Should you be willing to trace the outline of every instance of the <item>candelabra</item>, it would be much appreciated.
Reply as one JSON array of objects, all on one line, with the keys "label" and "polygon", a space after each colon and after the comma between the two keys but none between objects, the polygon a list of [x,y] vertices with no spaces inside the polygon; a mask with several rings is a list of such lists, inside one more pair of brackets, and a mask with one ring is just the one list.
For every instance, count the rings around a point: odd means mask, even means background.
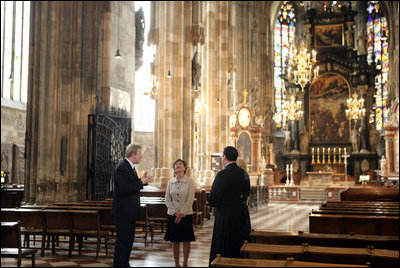
[{"label": "candelabra", "polygon": [[319,66],[315,67],[316,62],[317,64],[316,55],[316,51],[312,50],[311,55],[304,46],[298,51],[292,46],[292,48],[289,52],[289,60],[288,64],[289,64],[287,71],[287,77],[290,82],[296,84],[300,85],[302,91],[306,85],[318,76],[319,72]]},{"label": "candelabra", "polygon": [[348,109],[345,110],[346,114],[346,116],[350,121],[351,119],[356,120],[361,119],[361,117],[365,116],[366,110],[364,107],[364,99],[362,98],[358,99],[358,97],[357,93],[354,93],[352,98],[347,99],[347,105]]},{"label": "candelabra", "polygon": [[285,118],[292,121],[297,120],[298,120],[302,117],[303,113],[302,106],[302,101],[296,101],[294,95],[291,95],[289,101],[285,101],[283,105],[283,110],[284,118]]}]

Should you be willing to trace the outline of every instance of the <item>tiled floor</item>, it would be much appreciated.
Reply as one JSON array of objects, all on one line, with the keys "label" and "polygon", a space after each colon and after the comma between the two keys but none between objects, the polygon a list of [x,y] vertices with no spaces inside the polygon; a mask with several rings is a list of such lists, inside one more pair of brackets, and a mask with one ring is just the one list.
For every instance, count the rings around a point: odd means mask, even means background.
[{"label": "tiled floor", "polygon": [[[251,220],[253,229],[262,229],[272,231],[301,231],[308,232],[309,223],[308,214],[312,209],[318,208],[319,203],[279,202],[271,202],[267,205],[262,206],[257,209],[250,209]],[[114,238],[109,238],[108,256],[105,256],[104,244],[102,244],[100,254],[96,260],[96,244],[92,238],[88,240],[84,241],[82,255],[79,257],[77,250],[73,251],[73,256],[68,259],[68,243],[61,241],[60,247],[56,249],[56,255],[52,255],[50,249],[46,249],[44,257],[40,257],[40,249],[36,255],[36,266],[41,267],[108,267],[112,266],[114,245]],[[153,245],[144,246],[143,239],[136,238],[131,255],[130,262],[130,266],[141,267],[170,267],[174,266],[171,244],[163,240],[163,234],[155,234]],[[189,266],[196,267],[201,267],[208,266],[209,253],[211,241],[213,222],[213,217],[208,221],[204,221],[203,225],[195,230],[196,241],[191,243],[191,251],[189,259]],[[15,267],[17,263],[16,259],[8,258],[1,258],[1,267]],[[28,257],[22,260],[22,267],[31,266],[31,261]],[[40,243],[37,241],[35,247],[40,248]],[[181,264],[183,258],[181,255]]]}]

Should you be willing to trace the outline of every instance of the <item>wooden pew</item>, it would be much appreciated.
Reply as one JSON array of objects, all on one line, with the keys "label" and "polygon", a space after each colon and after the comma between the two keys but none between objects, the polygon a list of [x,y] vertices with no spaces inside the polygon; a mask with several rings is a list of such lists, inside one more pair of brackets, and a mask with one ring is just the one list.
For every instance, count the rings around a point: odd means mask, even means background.
[{"label": "wooden pew", "polygon": [[309,218],[310,228],[309,226],[310,233],[320,233],[343,234],[348,234],[352,233],[370,235],[383,235],[398,236],[399,232],[398,228],[399,220],[399,216],[379,216],[357,215],[317,214],[310,213]]},{"label": "wooden pew", "polygon": [[52,243],[52,253],[54,256],[56,247],[55,248],[56,241],[58,241],[59,236],[66,236],[69,240],[69,244],[68,255],[70,258],[72,254],[73,244],[72,229],[73,227],[72,222],[72,218],[71,214],[69,210],[61,209],[43,209],[42,211],[44,218],[45,225],[46,227],[44,231],[44,235],[42,239],[42,251],[41,255],[43,256],[45,249],[45,245],[46,237],[49,245],[51,237]]},{"label": "wooden pew", "polygon": [[368,267],[368,265],[360,265],[340,264],[332,263],[310,262],[306,262],[294,260],[293,258],[288,258],[285,260],[277,260],[255,259],[251,259],[233,258],[223,257],[219,254],[217,254],[217,257],[212,261],[211,266],[214,267]]},{"label": "wooden pew", "polygon": [[399,202],[399,189],[395,188],[388,188],[368,187],[350,187],[344,191],[340,193],[341,200],[361,201],[359,200],[368,201],[388,201]]},{"label": "wooden pew", "polygon": [[300,245],[302,242],[299,232],[272,232],[260,230],[255,230],[253,229],[249,235],[251,244],[252,243],[271,244],[277,244],[296,245]]},{"label": "wooden pew", "polygon": [[107,257],[108,253],[107,245],[108,241],[108,231],[102,230],[100,228],[100,216],[98,210],[69,210],[72,215],[72,249],[74,244],[74,238],[77,237],[79,246],[78,248],[80,256],[83,243],[83,237],[94,237],[97,239],[96,258],[98,258],[100,247],[101,242],[101,238],[104,237],[104,243]]},{"label": "wooden pew", "polygon": [[362,210],[354,209],[314,209],[310,212],[313,214],[334,214],[341,215],[339,214],[346,215],[362,215],[381,216],[398,216],[399,212],[387,210],[376,210],[360,209]]},{"label": "wooden pew", "polygon": [[17,267],[21,267],[22,258],[27,256],[31,256],[32,262],[32,267],[35,267],[35,255],[37,251],[36,249],[26,249],[21,247],[21,237],[20,226],[19,222],[5,222],[1,221],[1,258],[17,258]]},{"label": "wooden pew", "polygon": [[256,259],[285,259],[289,256],[301,261],[336,263],[349,264],[364,264],[371,263],[377,267],[394,267],[399,261],[399,251],[367,248],[349,248],[331,247],[311,246],[307,244],[302,244],[301,246],[291,245],[281,245],[265,244],[249,243],[245,242],[240,250],[245,254],[245,258]]},{"label": "wooden pew", "polygon": [[367,235],[345,234],[334,234],[312,233],[305,233],[301,231],[297,232],[274,232],[262,230],[252,230],[250,234],[250,242],[254,243],[296,245],[307,243],[310,245],[321,246],[346,247],[353,247],[366,248],[369,246],[373,246],[374,248],[395,250],[399,250],[398,242],[399,238],[398,236],[385,236]]}]

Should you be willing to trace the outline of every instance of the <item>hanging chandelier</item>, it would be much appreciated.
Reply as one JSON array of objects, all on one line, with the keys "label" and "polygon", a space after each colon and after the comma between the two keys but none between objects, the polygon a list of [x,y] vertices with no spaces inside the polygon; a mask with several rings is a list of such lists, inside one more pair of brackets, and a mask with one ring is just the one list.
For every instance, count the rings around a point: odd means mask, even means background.
[{"label": "hanging chandelier", "polygon": [[348,109],[345,110],[346,114],[346,116],[349,120],[354,119],[352,120],[357,120],[364,116],[365,116],[366,110],[364,107],[364,99],[362,98],[358,99],[358,97],[357,93],[354,93],[352,98],[347,99],[347,105]]},{"label": "hanging chandelier", "polygon": [[284,118],[291,121],[298,120],[302,117],[303,113],[302,106],[302,101],[298,100],[296,102],[294,94],[293,96],[292,94],[289,101],[285,101],[283,105],[283,110]]},{"label": "hanging chandelier", "polygon": [[314,66],[317,62],[316,57],[317,54],[315,50],[312,50],[311,55],[306,48],[302,45],[300,50],[294,49],[294,47],[289,51],[287,75],[289,82],[300,85],[302,92],[306,85],[317,77],[319,73],[319,66]]}]

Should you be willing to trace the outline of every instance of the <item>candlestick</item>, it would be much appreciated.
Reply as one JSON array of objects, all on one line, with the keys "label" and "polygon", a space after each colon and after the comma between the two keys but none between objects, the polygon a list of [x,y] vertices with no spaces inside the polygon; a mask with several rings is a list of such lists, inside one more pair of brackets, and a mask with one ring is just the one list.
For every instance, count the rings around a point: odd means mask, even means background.
[{"label": "candlestick", "polygon": [[330,155],[330,147],[328,147],[328,156],[327,154],[328,162],[326,163],[331,164]]},{"label": "candlestick", "polygon": [[336,151],[336,147],[334,147],[333,150],[333,164],[334,164],[338,163],[336,161],[336,155],[335,157]]},{"label": "candlestick", "polygon": [[314,153],[314,147],[312,147],[312,163],[310,164],[315,164]]},{"label": "candlestick", "polygon": [[287,163],[286,168],[287,177],[286,182],[286,186],[290,185],[289,184],[289,166]]},{"label": "candlestick", "polygon": [[322,152],[322,164],[323,164],[327,163],[325,161],[325,147],[323,147]]},{"label": "candlestick", "polygon": [[319,149],[321,148],[317,147],[317,164],[318,164],[322,163],[320,162],[319,151]]},{"label": "candlestick", "polygon": [[341,154],[341,149],[339,146],[338,151],[338,156],[339,162],[337,163],[341,164],[342,163]]}]

